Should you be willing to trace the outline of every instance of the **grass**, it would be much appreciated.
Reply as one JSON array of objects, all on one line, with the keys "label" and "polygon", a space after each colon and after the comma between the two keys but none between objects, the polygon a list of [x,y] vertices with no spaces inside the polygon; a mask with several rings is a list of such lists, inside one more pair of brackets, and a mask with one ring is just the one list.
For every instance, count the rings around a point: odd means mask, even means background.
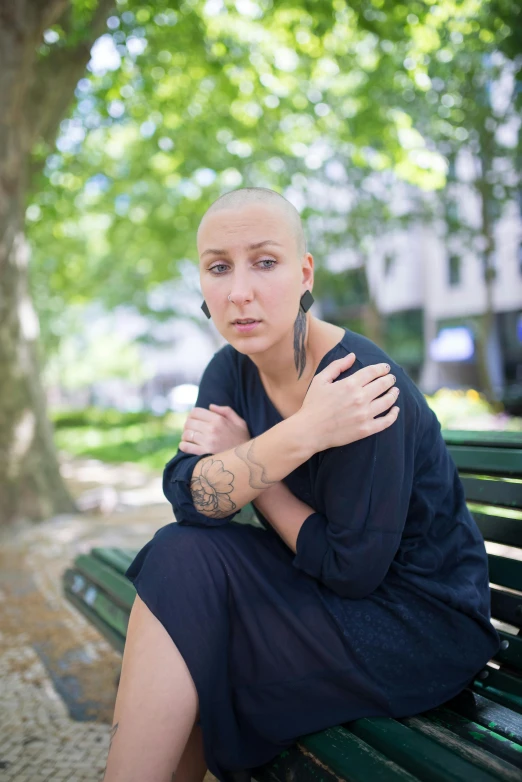
[{"label": "grass", "polygon": [[153,470],[162,470],[168,460],[174,456],[178,447],[186,414],[170,413],[160,416],[145,412],[135,413],[125,413],[111,409],[105,410],[93,408],[88,408],[82,411],[65,411],[54,414],[55,440],[58,449],[75,457],[92,458],[111,463],[133,462]]}]

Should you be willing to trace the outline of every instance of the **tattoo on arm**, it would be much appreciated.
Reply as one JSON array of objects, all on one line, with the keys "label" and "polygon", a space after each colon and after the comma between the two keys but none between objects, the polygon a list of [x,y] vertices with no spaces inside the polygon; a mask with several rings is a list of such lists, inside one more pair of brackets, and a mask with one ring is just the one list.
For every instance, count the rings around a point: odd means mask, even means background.
[{"label": "tattoo on arm", "polygon": [[212,518],[222,518],[231,514],[237,507],[230,497],[234,487],[233,483],[234,477],[233,473],[225,469],[222,460],[210,458],[197,462],[192,479],[190,485],[193,502],[196,510]]},{"label": "tattoo on arm", "polygon": [[119,722],[117,722],[111,729],[110,736],[109,751],[109,753],[112,746],[112,743],[119,726]]},{"label": "tattoo on arm", "polygon": [[306,351],[304,345],[306,330],[306,317],[300,308],[294,324],[294,358],[299,380],[306,366]]},{"label": "tattoo on arm", "polygon": [[234,449],[234,453],[245,463],[249,470],[249,484],[252,489],[264,489],[278,481],[269,480],[266,475],[265,466],[254,459],[253,450],[255,441],[255,437],[254,439],[243,444]]},{"label": "tattoo on arm", "polygon": [[[111,750],[113,740],[118,728],[119,724],[119,721],[112,726],[110,733],[110,739],[108,753],[109,754]],[[107,769],[108,765],[108,762],[107,762],[105,767],[103,779],[104,781],[106,778]]]}]

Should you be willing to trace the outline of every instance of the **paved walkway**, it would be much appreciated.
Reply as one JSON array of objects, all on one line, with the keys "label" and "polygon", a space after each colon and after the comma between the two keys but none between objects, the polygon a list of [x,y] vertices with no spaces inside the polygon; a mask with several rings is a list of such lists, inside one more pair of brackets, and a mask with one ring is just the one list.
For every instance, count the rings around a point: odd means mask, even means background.
[{"label": "paved walkway", "polygon": [[[23,524],[0,536],[0,782],[98,782],[103,779],[121,657],[62,595],[61,576],[77,554],[87,552],[93,545],[140,547],[162,526],[172,520],[171,510],[163,497],[159,478],[132,466],[106,466],[90,461],[76,461],[65,466],[66,476],[73,492],[86,511],[80,515],[58,517],[37,525]],[[215,778],[208,773],[205,779],[209,782]]]}]

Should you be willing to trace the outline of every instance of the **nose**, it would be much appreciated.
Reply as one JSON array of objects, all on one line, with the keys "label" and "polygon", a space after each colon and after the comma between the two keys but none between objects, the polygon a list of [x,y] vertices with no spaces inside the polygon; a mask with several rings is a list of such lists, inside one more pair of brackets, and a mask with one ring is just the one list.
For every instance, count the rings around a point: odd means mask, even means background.
[{"label": "nose", "polygon": [[253,300],[253,291],[247,279],[236,276],[233,283],[232,288],[228,296],[229,301],[239,307]]}]

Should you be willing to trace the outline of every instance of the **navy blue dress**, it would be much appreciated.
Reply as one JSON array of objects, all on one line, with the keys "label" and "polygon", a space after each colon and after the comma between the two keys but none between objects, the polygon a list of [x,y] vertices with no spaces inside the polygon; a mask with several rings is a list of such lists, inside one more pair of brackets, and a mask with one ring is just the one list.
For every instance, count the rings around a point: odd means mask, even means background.
[{"label": "navy blue dress", "polygon": [[[270,760],[302,735],[365,716],[409,716],[437,706],[460,693],[499,648],[499,636],[491,623],[487,559],[483,539],[466,506],[462,485],[441,435],[439,422],[408,375],[371,341],[347,329],[341,341],[324,356],[316,371],[353,351],[357,361],[339,380],[370,364],[388,361],[398,381],[400,415],[387,430],[351,444],[318,452],[283,480],[293,493],[314,510],[299,530],[295,555],[257,510],[261,527],[233,522],[234,515],[220,519],[206,517],[194,508],[189,488],[194,465],[201,457],[178,452],[164,470],[164,490],[178,520],[161,528],[138,554],[126,573],[143,601],[160,620],[185,659],[197,689],[205,755],[209,770],[221,781],[230,771],[253,768]],[[207,408],[211,402],[232,407],[247,423],[253,438],[283,420],[267,396],[253,361],[227,344],[214,355],[203,374],[196,406]]]}]

